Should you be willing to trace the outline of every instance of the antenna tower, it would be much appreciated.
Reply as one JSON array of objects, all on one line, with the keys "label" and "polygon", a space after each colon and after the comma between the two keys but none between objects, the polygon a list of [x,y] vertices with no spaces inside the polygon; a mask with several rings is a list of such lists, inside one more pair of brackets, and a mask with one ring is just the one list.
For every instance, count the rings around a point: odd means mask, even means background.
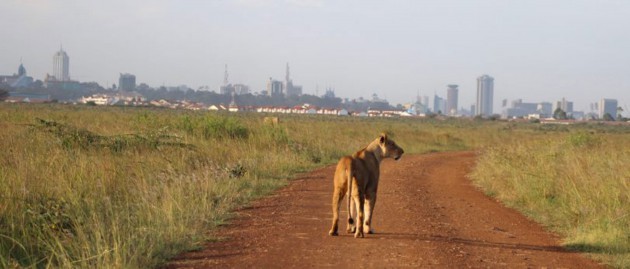
[{"label": "antenna tower", "polygon": [[290,80],[290,71],[289,64],[287,61],[286,68],[286,82],[289,82]]},{"label": "antenna tower", "polygon": [[228,69],[227,64],[225,64],[224,79],[224,85],[227,86],[228,84]]}]

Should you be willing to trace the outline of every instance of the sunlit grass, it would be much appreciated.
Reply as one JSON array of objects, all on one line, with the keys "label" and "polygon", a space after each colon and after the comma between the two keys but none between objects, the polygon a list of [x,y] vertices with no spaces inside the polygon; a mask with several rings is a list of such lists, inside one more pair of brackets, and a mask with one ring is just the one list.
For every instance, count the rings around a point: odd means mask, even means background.
[{"label": "sunlit grass", "polygon": [[578,131],[549,137],[539,140],[523,140],[516,143],[503,144],[488,148],[480,158],[472,176],[473,180],[489,194],[494,196],[509,206],[518,209],[531,218],[547,226],[564,237],[564,244],[569,248],[590,253],[596,258],[618,268],[630,268],[630,166],[630,136],[623,134],[588,133],[583,131]]},{"label": "sunlit grass", "polygon": [[225,223],[233,209],[284,185],[296,173],[333,163],[341,156],[360,149],[384,130],[389,132],[407,152],[422,152],[466,149],[468,145],[461,127],[469,122],[422,122],[411,120],[376,119],[324,116],[281,116],[279,126],[265,125],[261,114],[224,114],[140,108],[90,107],[55,105],[26,105],[0,104],[0,187],[0,267],[109,268],[140,268],[155,267],[179,252],[199,247],[207,238],[208,230]]},{"label": "sunlit grass", "polygon": [[[627,211],[627,168],[628,156],[617,150],[628,146],[627,139],[618,130],[600,126],[544,127],[539,125],[453,119],[445,120],[400,118],[396,119],[301,115],[271,115],[280,117],[279,125],[263,124],[264,113],[219,113],[143,108],[0,104],[0,202],[0,268],[24,267],[57,268],[148,268],[158,266],[178,253],[200,247],[208,238],[209,231],[228,222],[233,210],[284,185],[298,173],[334,163],[342,156],[357,151],[385,130],[408,153],[463,150],[480,150],[492,145],[482,156],[475,178],[483,178],[502,188],[486,188],[502,199],[515,199],[525,212],[539,212],[523,201],[534,200],[540,191],[545,198],[536,202],[546,206],[579,194],[580,199],[564,203],[570,212],[587,212],[575,217],[562,211],[542,214],[541,223],[581,223],[572,229],[583,237],[567,237],[569,247],[602,249],[599,238],[608,238],[606,242],[618,241],[629,230],[616,224],[627,223],[628,217],[618,209]],[[523,170],[536,187],[527,194],[533,198],[523,198],[510,188],[518,189],[519,170]],[[596,130],[595,139],[575,137],[573,142],[560,142],[575,130]],[[615,196],[617,200],[600,201],[582,194],[575,186],[588,188],[600,197]],[[564,153],[563,143],[577,151],[592,153],[587,157],[555,156]],[[608,223],[587,219],[595,210],[613,214]],[[591,180],[592,170],[609,172],[596,181]],[[569,183],[555,184],[556,178],[566,178]],[[575,206],[579,204],[597,204],[595,208]],[[618,149],[613,153],[599,148]],[[627,253],[626,247],[616,252]]]}]

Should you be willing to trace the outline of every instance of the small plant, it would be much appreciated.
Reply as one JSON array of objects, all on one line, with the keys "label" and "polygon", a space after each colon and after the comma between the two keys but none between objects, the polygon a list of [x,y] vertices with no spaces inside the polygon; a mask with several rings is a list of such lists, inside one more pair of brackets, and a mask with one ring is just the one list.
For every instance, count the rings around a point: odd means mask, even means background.
[{"label": "small plant", "polygon": [[69,204],[62,199],[41,197],[27,204],[27,208],[26,213],[31,224],[36,229],[48,230],[60,236],[72,236],[75,232],[74,223],[68,212],[69,208]]},{"label": "small plant", "polygon": [[227,172],[230,178],[240,178],[244,176],[247,172],[247,170],[242,164],[238,163],[234,165],[226,168],[226,172]]},{"label": "small plant", "polygon": [[182,117],[179,123],[179,129],[184,130],[187,134],[192,135],[194,134],[195,130],[196,128],[197,130],[197,125],[190,116],[186,115],[187,116]]}]

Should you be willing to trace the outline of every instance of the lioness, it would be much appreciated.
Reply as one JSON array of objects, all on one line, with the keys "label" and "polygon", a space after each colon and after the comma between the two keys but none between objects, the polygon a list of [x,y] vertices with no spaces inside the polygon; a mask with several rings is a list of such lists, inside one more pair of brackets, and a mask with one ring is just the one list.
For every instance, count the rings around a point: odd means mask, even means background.
[{"label": "lioness", "polygon": [[[355,238],[364,237],[364,233],[372,233],[370,225],[375,204],[380,172],[380,162],[385,158],[393,158],[397,160],[401,157],[404,152],[393,140],[387,138],[387,134],[382,134],[372,142],[365,148],[358,151],[351,156],[345,156],[340,159],[337,165],[334,177],[334,189],[332,201],[333,219],[329,235],[334,236],[338,235],[339,204],[348,191],[348,232],[355,232]],[[356,227],[353,227],[352,210],[352,204],[350,196],[354,200],[357,211],[357,222]],[[364,204],[365,206],[365,219],[364,216]]]}]

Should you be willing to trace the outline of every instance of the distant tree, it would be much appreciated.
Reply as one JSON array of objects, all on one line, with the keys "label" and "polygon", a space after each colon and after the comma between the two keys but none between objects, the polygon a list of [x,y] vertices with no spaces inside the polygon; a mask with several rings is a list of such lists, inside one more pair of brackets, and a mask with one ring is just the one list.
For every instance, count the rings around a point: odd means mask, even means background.
[{"label": "distant tree", "polygon": [[557,108],[554,112],[553,114],[553,118],[559,120],[565,120],[567,119],[567,115],[565,111],[564,112],[561,108]]},{"label": "distant tree", "polygon": [[44,85],[43,81],[39,80],[34,81],[31,85],[32,88],[39,89],[44,88]]},{"label": "distant tree", "polygon": [[104,91],[105,89],[97,83],[95,82],[82,82],[84,83],[80,83],[82,89],[83,89],[94,92],[95,93]]},{"label": "distant tree", "polygon": [[624,111],[622,107],[620,105],[617,109],[617,120],[619,121],[623,121],[622,112]]},{"label": "distant tree", "polygon": [[494,114],[489,117],[489,118],[491,121],[495,121],[500,119],[501,116],[497,114]]},{"label": "distant tree", "polygon": [[615,120],[610,113],[605,113],[603,117],[603,120],[606,121],[613,121]]},{"label": "distant tree", "polygon": [[4,89],[0,89],[0,101],[2,101],[6,100],[7,97],[8,99],[9,93],[8,91]]},{"label": "distant tree", "polygon": [[141,83],[135,88],[139,91],[144,91],[153,90],[150,86],[145,83]]}]

